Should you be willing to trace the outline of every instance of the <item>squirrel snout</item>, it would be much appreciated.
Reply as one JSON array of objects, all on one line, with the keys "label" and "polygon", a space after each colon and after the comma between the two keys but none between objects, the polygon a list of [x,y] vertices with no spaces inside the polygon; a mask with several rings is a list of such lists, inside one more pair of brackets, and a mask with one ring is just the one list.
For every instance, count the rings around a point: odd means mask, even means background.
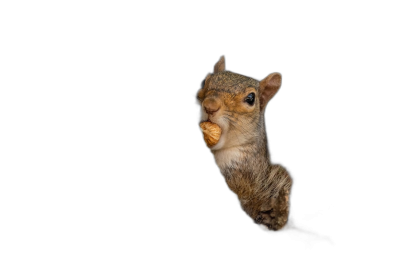
[{"label": "squirrel snout", "polygon": [[216,112],[220,109],[221,106],[221,103],[219,99],[211,98],[206,98],[203,102],[203,106],[206,113],[210,115],[214,115],[212,114]]}]

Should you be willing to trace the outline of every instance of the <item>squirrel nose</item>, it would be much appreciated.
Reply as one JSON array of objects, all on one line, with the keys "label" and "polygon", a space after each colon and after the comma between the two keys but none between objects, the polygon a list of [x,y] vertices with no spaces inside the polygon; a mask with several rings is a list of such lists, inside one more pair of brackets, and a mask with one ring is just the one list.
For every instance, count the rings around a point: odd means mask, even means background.
[{"label": "squirrel nose", "polygon": [[221,104],[220,100],[213,98],[206,98],[203,103],[203,106],[207,114],[211,115],[219,110],[221,106]]}]

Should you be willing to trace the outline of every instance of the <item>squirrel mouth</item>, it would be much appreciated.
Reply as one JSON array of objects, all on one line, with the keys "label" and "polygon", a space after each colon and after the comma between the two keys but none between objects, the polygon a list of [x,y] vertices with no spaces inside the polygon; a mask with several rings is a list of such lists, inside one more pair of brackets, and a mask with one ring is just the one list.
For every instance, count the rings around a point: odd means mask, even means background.
[{"label": "squirrel mouth", "polygon": [[214,124],[218,126],[219,127],[221,127],[219,124],[214,121],[213,121],[209,118],[205,120],[202,120],[200,123],[200,124],[205,122],[209,122]]},{"label": "squirrel mouth", "polygon": [[200,121],[200,123],[207,122],[215,123],[213,122],[208,118],[209,119]]},{"label": "squirrel mouth", "polygon": [[208,147],[210,148],[214,146],[218,143],[221,136],[222,129],[215,123],[211,122],[211,120],[207,120],[200,123],[200,125],[201,131],[202,129],[204,139]]}]

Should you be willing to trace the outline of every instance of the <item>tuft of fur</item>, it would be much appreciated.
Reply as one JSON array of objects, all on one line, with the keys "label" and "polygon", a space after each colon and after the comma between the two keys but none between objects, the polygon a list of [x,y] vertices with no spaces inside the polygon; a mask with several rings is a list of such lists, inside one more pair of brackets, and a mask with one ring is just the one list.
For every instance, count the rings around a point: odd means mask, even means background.
[{"label": "tuft of fur", "polygon": [[[222,135],[219,142],[211,148],[217,164],[229,187],[238,197],[243,209],[256,223],[266,225],[269,229],[276,230],[280,229],[287,223],[289,211],[289,198],[292,182],[288,173],[282,166],[271,163],[268,150],[264,116],[265,105],[274,95],[280,87],[281,78],[280,74],[273,73],[260,82],[252,78],[230,72],[225,70],[225,60],[222,56],[214,68],[215,73],[208,75],[198,93],[198,98],[202,104],[202,117],[203,121],[207,120],[217,124],[222,128]],[[218,111],[206,115],[205,99],[217,99],[220,104]],[[244,104],[243,99],[251,92],[256,93],[255,108]]]}]

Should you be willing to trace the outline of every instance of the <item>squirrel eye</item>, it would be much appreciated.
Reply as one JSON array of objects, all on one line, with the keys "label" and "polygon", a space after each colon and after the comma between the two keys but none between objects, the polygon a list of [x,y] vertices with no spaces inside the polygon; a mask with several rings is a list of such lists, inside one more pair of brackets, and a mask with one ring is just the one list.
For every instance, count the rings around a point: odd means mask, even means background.
[{"label": "squirrel eye", "polygon": [[249,105],[253,105],[255,100],[255,95],[254,93],[250,93],[245,99],[245,102],[249,104]]},{"label": "squirrel eye", "polygon": [[204,86],[205,81],[206,83],[206,79],[202,79],[204,80],[201,80],[200,84],[200,88],[203,88]]}]

